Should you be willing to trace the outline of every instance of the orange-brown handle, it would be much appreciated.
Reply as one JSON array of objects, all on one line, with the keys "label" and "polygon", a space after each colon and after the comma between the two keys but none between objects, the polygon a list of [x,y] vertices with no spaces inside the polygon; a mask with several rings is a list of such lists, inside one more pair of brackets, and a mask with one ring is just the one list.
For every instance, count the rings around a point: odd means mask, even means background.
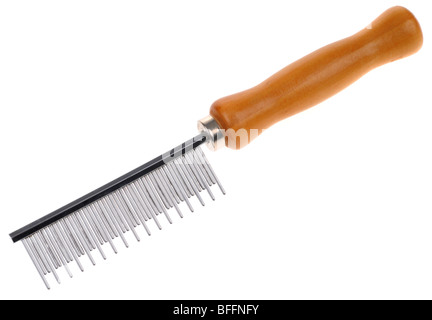
[{"label": "orange-brown handle", "polygon": [[[421,48],[423,41],[421,27],[411,12],[402,7],[394,7],[386,11],[365,29],[350,37],[324,47],[291,64],[257,86],[248,90],[217,100],[211,107],[210,114],[225,132],[227,146],[233,149],[239,149],[248,143],[263,130],[286,118],[313,106],[329,98],[354,82],[371,70],[382,65],[408,56],[416,52]],[[246,140],[240,138],[246,131],[248,136]]]}]

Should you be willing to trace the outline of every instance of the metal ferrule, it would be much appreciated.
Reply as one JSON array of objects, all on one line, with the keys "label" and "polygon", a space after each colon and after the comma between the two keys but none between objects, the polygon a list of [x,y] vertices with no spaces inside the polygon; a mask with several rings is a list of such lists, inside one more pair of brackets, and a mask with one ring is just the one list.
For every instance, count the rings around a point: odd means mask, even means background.
[{"label": "metal ferrule", "polygon": [[219,125],[213,117],[210,115],[198,121],[198,130],[206,135],[208,148],[213,151],[217,151],[225,146],[225,136],[223,131]]}]

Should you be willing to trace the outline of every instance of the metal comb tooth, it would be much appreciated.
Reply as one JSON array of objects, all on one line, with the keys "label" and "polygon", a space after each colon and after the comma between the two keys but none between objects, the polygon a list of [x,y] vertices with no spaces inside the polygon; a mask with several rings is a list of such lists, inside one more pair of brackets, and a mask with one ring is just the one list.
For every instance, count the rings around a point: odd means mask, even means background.
[{"label": "metal comb tooth", "polygon": [[201,204],[206,205],[199,192],[206,191],[214,199],[211,187],[217,184],[224,195],[224,190],[205,156],[203,151],[198,147],[188,150],[182,149],[182,153],[171,159],[167,156],[168,160],[161,165],[116,188],[96,199],[83,205],[60,218],[36,231],[21,238],[26,251],[48,290],[50,286],[46,277],[51,273],[60,284],[60,278],[57,271],[64,267],[69,277],[73,277],[68,264],[74,261],[80,270],[85,271],[79,259],[86,255],[93,266],[97,263],[91,252],[97,250],[105,261],[107,257],[102,248],[108,243],[116,254],[117,251],[114,241],[120,237],[127,248],[129,246],[126,236],[130,231],[139,242],[138,226],[142,226],[147,234],[151,235],[149,222],[153,220],[158,229],[163,229],[158,217],[159,213],[165,215],[169,223],[174,222],[167,211],[174,209],[182,219],[183,215],[180,207],[184,202],[190,211],[194,212],[191,200],[195,195]]},{"label": "metal comb tooth", "polygon": [[48,282],[45,277],[45,275],[41,268],[39,263],[34,256],[34,255],[27,243],[27,239],[23,239],[22,242],[25,248],[33,263],[42,279],[44,283],[48,290],[50,290],[50,286]]},{"label": "metal comb tooth", "polygon": [[43,232],[45,232],[47,238],[50,243],[50,244],[54,249],[56,251],[57,255],[60,260],[62,264],[65,268],[71,279],[73,276],[68,266],[68,259],[65,257],[64,256],[62,251],[58,243],[51,232],[51,228],[47,228],[42,231]]}]

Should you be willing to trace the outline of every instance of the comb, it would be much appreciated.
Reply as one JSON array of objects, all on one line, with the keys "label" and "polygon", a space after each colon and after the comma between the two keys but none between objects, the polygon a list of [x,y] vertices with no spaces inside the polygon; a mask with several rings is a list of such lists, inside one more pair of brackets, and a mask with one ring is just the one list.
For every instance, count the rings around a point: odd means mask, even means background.
[{"label": "comb", "polygon": [[223,195],[225,191],[201,147],[206,144],[213,151],[226,147],[236,150],[244,147],[275,123],[318,104],[342,90],[370,71],[384,64],[412,55],[422,47],[423,39],[421,28],[413,14],[403,7],[393,7],[386,11],[364,29],[352,36],[324,47],[291,64],[253,88],[218,100],[212,104],[209,115],[198,122],[199,134],[194,138],[100,188],[44,217],[10,234],[13,241],[22,243],[37,271],[48,289],[50,285],[46,277],[51,274],[60,284],[59,269],[64,268],[67,274],[72,277],[69,265],[75,263],[80,271],[84,271],[80,258],[86,257],[92,264],[96,264],[95,254],[100,255],[104,261],[107,257],[104,251],[106,245],[117,254],[117,242],[122,242],[127,248],[129,233],[140,242],[140,231],[151,236],[152,228],[162,229],[163,223],[173,223],[170,212],[176,212],[180,218],[185,217],[180,207],[185,206],[193,212],[193,200],[204,206],[203,192],[214,201],[213,187],[217,185]]}]

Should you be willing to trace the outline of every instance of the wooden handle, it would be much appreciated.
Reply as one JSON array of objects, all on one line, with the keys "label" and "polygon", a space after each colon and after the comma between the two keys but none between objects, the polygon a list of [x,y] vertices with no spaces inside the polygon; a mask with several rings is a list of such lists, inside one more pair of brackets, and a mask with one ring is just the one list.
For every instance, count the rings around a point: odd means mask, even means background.
[{"label": "wooden handle", "polygon": [[[411,12],[402,7],[394,7],[386,11],[365,29],[350,37],[324,47],[291,64],[257,86],[245,91],[219,99],[211,107],[210,114],[226,133],[226,145],[233,149],[239,149],[245,146],[265,129],[286,118],[318,104],[342,90],[376,67],[408,56],[416,52],[421,48],[423,41],[421,27]],[[245,132],[247,135],[246,140],[243,139]]]}]

